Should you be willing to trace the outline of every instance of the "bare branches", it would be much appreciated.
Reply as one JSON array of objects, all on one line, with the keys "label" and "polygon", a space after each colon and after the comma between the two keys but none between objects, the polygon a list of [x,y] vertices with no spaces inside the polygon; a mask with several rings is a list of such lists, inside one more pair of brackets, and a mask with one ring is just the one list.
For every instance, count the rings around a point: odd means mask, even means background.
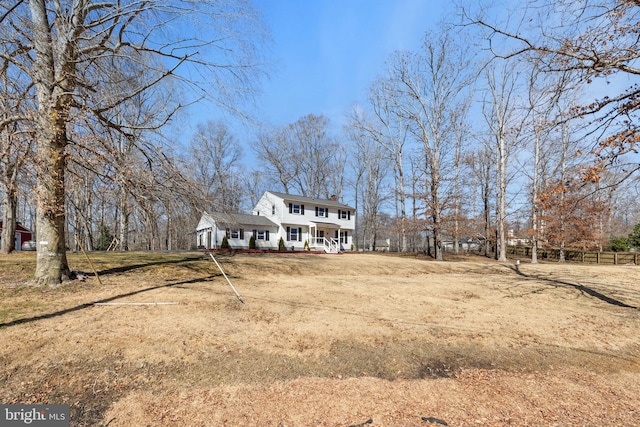
[{"label": "bare branches", "polygon": [[[623,81],[622,76],[633,79],[640,74],[640,2],[632,0],[618,2],[605,0],[599,1],[582,0],[577,2],[560,1],[530,2],[515,21],[526,25],[511,26],[508,20],[499,23],[487,20],[480,12],[473,15],[468,9],[462,10],[466,23],[484,30],[489,49],[496,58],[509,59],[521,58],[534,61],[541,71],[569,76],[588,93],[597,83]],[[613,159],[632,150],[636,146],[640,130],[637,119],[640,106],[640,86],[633,84],[616,94],[610,94],[570,107],[564,114],[563,120],[591,118],[586,130],[588,136],[597,138],[595,153],[601,159],[607,157]]]}]

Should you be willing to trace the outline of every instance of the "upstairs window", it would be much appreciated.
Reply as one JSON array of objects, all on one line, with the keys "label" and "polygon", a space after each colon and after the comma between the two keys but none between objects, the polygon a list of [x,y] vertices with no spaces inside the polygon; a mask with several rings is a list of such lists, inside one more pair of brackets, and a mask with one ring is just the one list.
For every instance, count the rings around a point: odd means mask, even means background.
[{"label": "upstairs window", "polygon": [[320,207],[316,207],[315,210],[315,216],[318,217],[327,217],[329,216],[328,214],[329,212],[328,208]]},{"label": "upstairs window", "polygon": [[289,213],[291,214],[295,214],[304,215],[304,205],[300,204],[296,204],[290,203],[289,206]]},{"label": "upstairs window", "polygon": [[338,213],[339,218],[341,219],[345,219],[350,220],[350,211],[339,210]]}]

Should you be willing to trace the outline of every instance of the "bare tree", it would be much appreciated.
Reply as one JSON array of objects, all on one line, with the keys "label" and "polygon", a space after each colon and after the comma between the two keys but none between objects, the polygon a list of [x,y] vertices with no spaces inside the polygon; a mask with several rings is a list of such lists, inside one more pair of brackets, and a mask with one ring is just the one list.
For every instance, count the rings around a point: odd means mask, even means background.
[{"label": "bare tree", "polygon": [[19,178],[22,168],[30,155],[33,139],[33,133],[31,123],[28,119],[32,111],[32,100],[25,85],[24,73],[19,73],[18,77],[12,78],[8,75],[9,63],[6,59],[0,61],[0,122],[0,186],[3,196],[3,226],[2,231],[0,253],[8,254],[15,250],[15,237],[17,221],[17,213]]},{"label": "bare tree", "polygon": [[384,154],[381,146],[359,132],[352,132],[351,136],[355,146],[353,161],[357,177],[356,194],[360,195],[357,203],[360,207],[360,214],[356,216],[358,220],[358,234],[361,239],[363,249],[372,251],[376,250],[376,242],[381,226],[381,217],[383,205],[389,196],[385,183],[389,169],[389,159]]},{"label": "bare tree", "polygon": [[10,123],[0,130],[0,185],[3,195],[3,226],[2,231],[0,253],[8,254],[15,250],[15,237],[17,221],[18,191],[19,185],[19,178],[22,167],[31,151],[31,136],[27,133],[20,131],[20,127],[18,123]]},{"label": "bare tree", "polygon": [[509,158],[513,149],[517,145],[519,137],[522,131],[526,117],[520,110],[518,95],[519,74],[507,60],[500,63],[492,62],[493,66],[486,69],[487,97],[483,107],[483,111],[495,151],[496,179],[496,259],[501,262],[506,262],[506,235],[508,170]]},{"label": "bare tree", "polygon": [[207,211],[237,211],[240,204],[241,195],[238,182],[233,178],[240,175],[239,163],[242,153],[241,147],[226,125],[220,121],[209,121],[203,124],[199,124],[196,131],[191,140],[189,150],[190,158],[187,163],[192,171],[194,179],[197,185],[196,192],[201,193],[199,197],[204,204],[198,208]]},{"label": "bare tree", "polygon": [[[496,57],[505,58],[536,57],[538,65],[543,72],[566,74],[572,77],[583,93],[601,93],[597,99],[590,99],[570,107],[567,114],[571,118],[588,120],[585,138],[592,138],[597,163],[585,170],[585,179],[590,180],[599,179],[603,169],[627,153],[635,153],[640,134],[638,118],[640,89],[635,83],[629,83],[623,91],[611,94],[612,86],[606,86],[605,91],[598,87],[597,83],[617,81],[625,82],[625,77],[633,82],[640,73],[638,62],[640,58],[640,38],[636,37],[640,29],[640,2],[633,0],[547,0],[540,2],[531,1],[516,10],[512,10],[508,20],[501,22],[487,18],[490,14],[486,10],[474,11],[469,8],[463,8],[462,13],[469,24],[479,26],[485,30],[489,48]],[[640,169],[640,165],[632,161],[626,167],[628,176]]]},{"label": "bare tree", "polygon": [[382,147],[393,164],[396,202],[396,217],[399,222],[400,238],[399,249],[402,253],[407,251],[407,228],[405,167],[406,157],[405,148],[407,144],[409,133],[409,120],[399,111],[395,107],[393,97],[393,89],[394,83],[388,79],[381,79],[373,83],[370,89],[369,104],[371,115],[368,119],[362,111],[354,111],[351,120],[351,127],[364,134]]},{"label": "bare tree", "polygon": [[461,104],[457,115],[453,120],[453,136],[455,141],[455,145],[453,163],[454,174],[452,178],[454,187],[452,199],[453,209],[452,221],[453,225],[451,233],[453,238],[454,253],[459,255],[461,226],[463,213],[462,212],[462,186],[461,171],[464,165],[463,159],[465,155],[463,145],[469,138],[469,131],[467,121],[467,115],[469,108],[469,98]]},{"label": "bare tree", "polygon": [[329,134],[329,120],[324,116],[318,116],[311,114],[298,119],[295,123],[259,135],[254,148],[257,155],[273,180],[281,185],[286,193],[293,192],[310,197],[325,198],[335,195],[339,197],[342,193],[342,182],[334,177],[343,175],[345,166],[344,151],[336,139]]},{"label": "bare tree", "polygon": [[547,165],[555,142],[551,140],[552,133],[557,122],[563,120],[558,108],[559,100],[569,88],[566,81],[562,75],[557,79],[542,73],[535,62],[530,64],[530,72],[527,83],[528,99],[527,105],[529,120],[529,137],[532,141],[533,147],[533,156],[531,168],[525,168],[525,173],[530,170],[531,188],[531,234],[531,263],[538,263],[537,252],[539,246],[541,225],[540,220],[541,209],[539,200],[540,190],[547,178],[543,172]]},{"label": "bare tree", "polygon": [[447,163],[451,158],[455,143],[452,133],[454,126],[455,116],[460,108],[460,102],[472,76],[471,57],[464,48],[455,44],[452,31],[444,31],[439,34],[426,34],[422,52],[417,54],[399,53],[390,61],[390,70],[395,86],[395,107],[411,124],[409,128],[416,139],[422,143],[427,183],[426,201],[434,243],[434,258],[441,260],[442,254],[443,214],[446,204],[442,186]]},{"label": "bare tree", "polygon": [[483,252],[485,257],[490,257],[491,249],[490,245],[492,224],[491,218],[492,182],[492,176],[494,176],[495,164],[493,160],[493,150],[489,143],[486,143],[472,151],[464,158],[469,168],[475,188],[479,189],[481,205],[481,220],[479,221],[483,226],[475,229],[476,235],[482,238],[484,242]]},{"label": "bare tree", "polygon": [[[166,0],[107,2],[93,2],[89,0],[59,1],[30,0],[19,3],[6,10],[0,25],[12,31],[12,38],[8,45],[16,48],[12,50],[4,49],[0,55],[11,67],[24,72],[30,78],[38,104],[35,120],[38,211],[37,216],[38,250],[35,280],[42,284],[56,284],[70,275],[65,248],[65,173],[67,169],[67,148],[74,143],[69,137],[68,128],[78,110],[90,115],[105,126],[127,133],[131,125],[110,120],[109,111],[126,101],[157,86],[162,80],[171,79],[187,84],[222,105],[232,106],[232,100],[252,95],[259,67],[256,61],[255,40],[248,31],[259,31],[260,25],[250,6],[243,1],[221,2],[186,0]],[[143,66],[146,72],[140,75],[139,85],[128,91],[106,93],[92,89],[105,87],[103,68],[112,65],[108,58],[123,58]],[[168,111],[156,120],[156,125],[163,123],[174,111]]]}]

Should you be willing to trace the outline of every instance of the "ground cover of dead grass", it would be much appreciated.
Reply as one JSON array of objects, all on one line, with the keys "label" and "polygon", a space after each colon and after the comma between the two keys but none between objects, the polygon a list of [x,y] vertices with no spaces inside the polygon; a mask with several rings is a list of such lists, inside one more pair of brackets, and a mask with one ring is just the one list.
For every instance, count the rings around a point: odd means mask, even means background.
[{"label": "ground cover of dead grass", "polygon": [[[53,289],[30,286],[34,254],[22,254],[0,257],[0,403],[69,403],[72,411],[72,425],[148,426],[308,426],[364,426],[490,425],[640,425],[640,341],[637,334],[640,324],[640,270],[635,266],[611,266],[504,264],[473,257],[438,263],[423,258],[365,254],[327,255],[287,254],[221,254],[217,257],[246,303],[241,305],[211,260],[201,253],[130,253],[124,254],[90,254],[103,284],[98,283],[84,257],[70,253],[70,266],[89,275],[85,281],[73,281]],[[129,305],[95,306],[94,302],[178,302],[174,305],[139,306]]]}]

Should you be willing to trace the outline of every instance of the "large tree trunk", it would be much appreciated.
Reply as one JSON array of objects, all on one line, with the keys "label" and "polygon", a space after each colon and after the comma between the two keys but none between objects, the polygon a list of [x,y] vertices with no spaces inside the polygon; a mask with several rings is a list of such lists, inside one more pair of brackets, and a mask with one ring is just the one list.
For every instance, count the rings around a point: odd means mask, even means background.
[{"label": "large tree trunk", "polygon": [[29,0],[32,19],[33,42],[35,50],[35,59],[33,65],[33,76],[38,104],[36,131],[37,151],[36,165],[37,179],[36,191],[38,204],[36,217],[37,239],[37,261],[35,275],[36,283],[44,285],[55,285],[70,277],[70,271],[67,263],[65,243],[65,182],[67,134],[66,128],[70,105],[73,83],[68,78],[73,72],[73,46],[64,44],[54,45],[51,35],[47,7],[44,0]]},{"label": "large tree trunk", "polygon": [[[65,179],[66,161],[65,154],[66,138],[64,122],[58,122],[60,116],[54,108],[50,108],[49,115],[40,110],[41,116],[46,120],[41,120],[37,132],[38,141],[37,166],[38,179],[37,184],[38,209],[36,215],[37,239],[37,262],[35,274],[35,279],[38,284],[47,285],[55,285],[71,277],[66,257],[65,238]],[[41,110],[48,107],[41,104]]]}]

